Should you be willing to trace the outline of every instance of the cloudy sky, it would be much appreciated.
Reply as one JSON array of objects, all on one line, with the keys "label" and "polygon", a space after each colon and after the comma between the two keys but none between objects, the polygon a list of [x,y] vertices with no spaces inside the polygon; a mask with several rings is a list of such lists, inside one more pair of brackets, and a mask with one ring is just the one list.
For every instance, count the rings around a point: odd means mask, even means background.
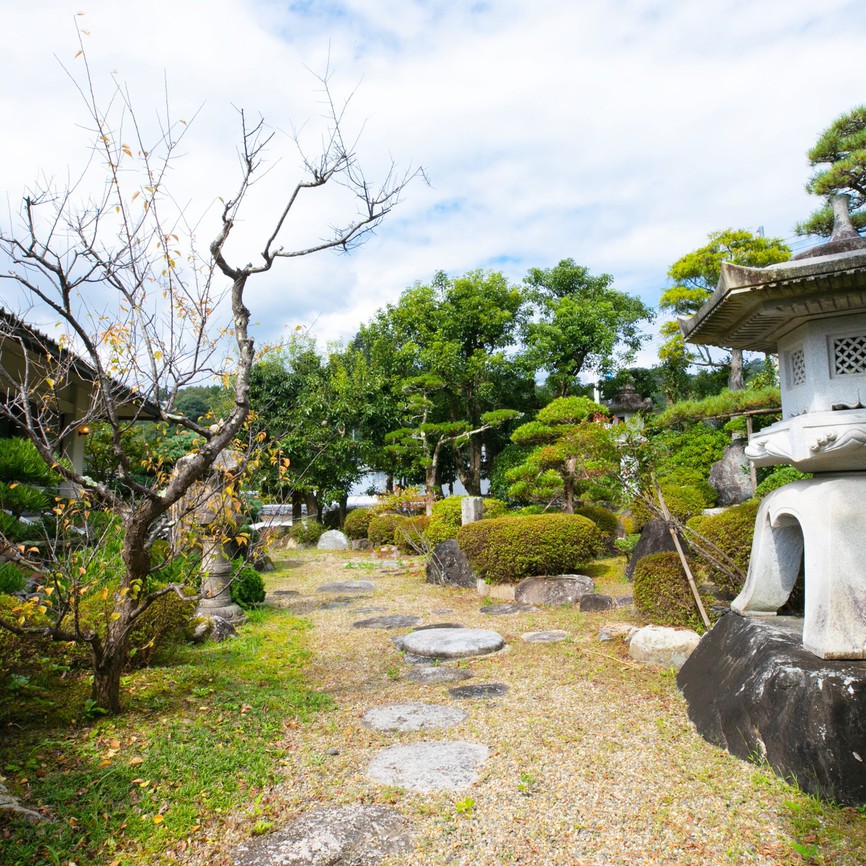
[{"label": "cloudy sky", "polygon": [[[656,304],[669,264],[703,242],[709,231],[739,226],[792,240],[792,227],[816,204],[802,191],[809,172],[804,153],[835,116],[866,100],[861,78],[866,29],[866,4],[860,0],[473,0],[151,0],[140,4],[103,0],[4,0],[0,42],[3,132],[0,142],[1,219],[39,172],[61,179],[87,156],[80,103],[60,63],[75,71],[76,22],[90,33],[83,38],[98,85],[108,85],[110,72],[128,84],[138,112],[146,118],[168,98],[175,116],[194,119],[171,183],[206,234],[215,224],[217,199],[231,196],[237,178],[238,107],[264,118],[276,131],[269,155],[276,164],[246,216],[236,255],[249,260],[260,246],[298,163],[290,132],[302,128],[307,147],[315,148],[322,99],[316,76],[330,66],[334,93],[351,97],[348,125],[363,131],[358,154],[373,178],[393,160],[403,167],[423,165],[431,184],[414,183],[402,204],[367,244],[349,256],[329,254],[286,262],[254,286],[248,300],[260,340],[277,341],[299,325],[311,326],[320,340],[343,339],[415,280],[428,281],[439,268],[454,276],[476,268],[496,269],[518,282],[530,267],[548,267],[569,256],[594,271],[614,274],[616,287]],[[333,202],[310,201],[294,233],[325,231]]]}]

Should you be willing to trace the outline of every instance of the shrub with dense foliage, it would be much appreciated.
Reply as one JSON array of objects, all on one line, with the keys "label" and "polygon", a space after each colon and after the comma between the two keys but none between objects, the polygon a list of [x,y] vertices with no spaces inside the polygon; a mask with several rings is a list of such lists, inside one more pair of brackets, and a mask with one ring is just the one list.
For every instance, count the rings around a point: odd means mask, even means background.
[{"label": "shrub with dense foliage", "polygon": [[426,515],[417,515],[415,516],[398,516],[398,520],[395,524],[391,542],[397,546],[401,552],[408,555],[424,553],[429,548],[429,542],[426,537],[426,531],[431,521]]},{"label": "shrub with dense foliage", "polygon": [[350,510],[345,518],[343,526],[343,531],[349,539],[362,539],[368,537],[368,530],[370,522],[376,517],[376,511],[370,507],[361,507]]},{"label": "shrub with dense foliage", "polygon": [[497,583],[513,583],[529,576],[569,573],[586,564],[603,550],[603,537],[597,526],[588,518],[576,515],[546,514],[521,517],[506,517],[479,521],[462,526],[458,534],[458,543],[476,574],[488,582]]},{"label": "shrub with dense foliage", "polygon": [[265,601],[265,591],[263,577],[253,566],[239,559],[232,561],[232,581],[230,587],[231,600],[246,610]]},{"label": "shrub with dense foliage", "polygon": [[[674,552],[664,552],[647,555],[639,560],[633,573],[633,594],[635,606],[652,624],[676,627],[688,627],[702,633],[703,624],[678,554]],[[690,567],[694,574],[695,564],[689,560]]]},{"label": "shrub with dense foliage", "polygon": [[774,490],[794,481],[809,479],[813,476],[809,473],[804,473],[792,466],[786,465],[774,468],[772,472],[758,485],[755,491],[756,497],[762,498]]},{"label": "shrub with dense foliage", "polygon": [[[688,522],[688,526],[696,531],[724,554],[742,571],[743,575],[747,574],[758,506],[758,502],[753,500],[730,508],[718,515],[697,516]],[[742,582],[707,562],[708,578],[716,584],[722,592],[734,596],[742,589]]]},{"label": "shrub with dense foliage", "polygon": [[403,516],[395,514],[381,514],[373,518],[369,523],[367,537],[374,546],[380,546],[394,544],[394,539],[395,531],[403,519]]},{"label": "shrub with dense foliage", "polygon": [[[432,547],[443,541],[456,538],[462,522],[462,504],[463,496],[452,496],[434,502],[432,517],[424,533],[427,545]],[[483,519],[490,519],[503,516],[508,513],[508,505],[495,497],[483,498]]]},{"label": "shrub with dense foliage", "polygon": [[593,521],[599,529],[603,536],[607,544],[612,544],[619,532],[620,528],[619,520],[616,514],[608,509],[601,506],[587,506],[575,509],[575,514],[585,517]]},{"label": "shrub with dense foliage", "polygon": [[311,518],[307,518],[293,523],[289,531],[289,536],[300,544],[306,546],[314,546],[318,541],[322,534],[326,531],[326,527],[321,523]]}]

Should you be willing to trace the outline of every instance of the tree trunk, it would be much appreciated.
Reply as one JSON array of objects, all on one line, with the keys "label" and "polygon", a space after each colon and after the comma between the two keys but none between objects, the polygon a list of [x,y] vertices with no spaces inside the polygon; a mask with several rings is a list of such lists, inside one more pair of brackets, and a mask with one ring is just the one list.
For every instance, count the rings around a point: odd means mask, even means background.
[{"label": "tree trunk", "polygon": [[744,391],[743,360],[742,349],[731,349],[731,354],[730,371],[728,381],[728,386],[731,391]]},{"label": "tree trunk", "polygon": [[567,461],[566,468],[566,472],[564,476],[564,495],[565,501],[564,510],[566,514],[574,514],[574,476],[576,464],[576,457],[572,457]]},{"label": "tree trunk", "polygon": [[319,519],[319,512],[318,505],[315,493],[311,492],[305,492],[304,496],[307,509],[307,518]]},{"label": "tree trunk", "polygon": [[468,495],[475,496],[481,496],[481,470],[482,444],[479,438],[473,437],[467,442],[468,452],[465,462],[463,452],[455,442],[453,449],[455,461],[459,477]]},{"label": "tree trunk", "polygon": [[99,708],[110,714],[117,714],[121,711],[120,698],[120,683],[126,659],[126,639],[113,638],[110,632],[102,646],[92,646],[93,660],[93,679],[91,697],[94,707]]},{"label": "tree trunk", "polygon": [[303,513],[303,499],[300,493],[294,491],[291,496],[292,502],[292,522],[301,520]]},{"label": "tree trunk", "polygon": [[342,529],[345,522],[347,511],[347,502],[348,496],[344,493],[339,500],[339,528]]}]

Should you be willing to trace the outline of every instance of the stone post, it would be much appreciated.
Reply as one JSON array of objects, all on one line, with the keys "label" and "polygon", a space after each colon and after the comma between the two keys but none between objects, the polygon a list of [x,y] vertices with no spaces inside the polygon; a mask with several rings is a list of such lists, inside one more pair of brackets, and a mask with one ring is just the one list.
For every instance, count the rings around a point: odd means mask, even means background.
[{"label": "stone post", "polygon": [[231,601],[230,587],[231,575],[231,564],[225,557],[224,546],[220,539],[205,538],[202,542],[203,597],[200,601],[196,611],[196,616],[218,616],[234,624],[245,621],[246,616],[240,606]]},{"label": "stone post", "polygon": [[461,521],[463,525],[477,521],[481,519],[483,515],[483,501],[482,497],[467,496],[462,499],[461,504]]}]

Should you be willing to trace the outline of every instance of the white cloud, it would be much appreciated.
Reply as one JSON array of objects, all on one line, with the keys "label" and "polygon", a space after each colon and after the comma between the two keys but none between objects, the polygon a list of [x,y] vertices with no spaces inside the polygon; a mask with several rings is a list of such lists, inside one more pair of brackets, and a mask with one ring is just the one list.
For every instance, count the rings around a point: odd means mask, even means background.
[{"label": "white cloud", "polygon": [[[213,230],[217,196],[231,195],[236,179],[237,120],[232,104],[263,115],[279,131],[272,150],[285,155],[247,210],[236,255],[254,256],[293,177],[292,125],[308,121],[313,144],[320,105],[316,82],[305,67],[321,73],[329,57],[336,91],[353,94],[352,115],[365,126],[359,152],[368,165],[381,172],[391,159],[426,166],[433,186],[416,185],[368,245],[352,254],[286,262],[253,286],[249,299],[260,339],[275,340],[297,324],[313,322],[321,339],[348,338],[359,323],[417,279],[428,280],[439,267],[455,275],[475,267],[496,266],[518,281],[530,266],[550,266],[565,256],[615,276],[618,286],[655,303],[668,265],[718,228],[743,225],[786,237],[814,205],[802,189],[808,173],[804,152],[832,118],[863,100],[859,79],[866,13],[858,2],[797,0],[711,0],[700,4],[683,0],[596,0],[475,3],[366,0],[285,3],[281,0],[187,0],[179,5],[160,0],[136,6],[99,0],[83,4],[45,0],[4,10],[0,68],[5,84],[0,99],[6,133],[0,143],[0,188],[13,203],[40,168],[59,178],[82,157],[87,142],[77,97],[53,55],[75,70],[75,19],[92,34],[84,40],[99,82],[114,68],[145,116],[162,103],[164,79],[177,117],[197,114],[174,178],[177,196],[198,214],[212,207],[201,231]],[[298,240],[317,236],[338,203],[326,195],[291,226]]]}]

